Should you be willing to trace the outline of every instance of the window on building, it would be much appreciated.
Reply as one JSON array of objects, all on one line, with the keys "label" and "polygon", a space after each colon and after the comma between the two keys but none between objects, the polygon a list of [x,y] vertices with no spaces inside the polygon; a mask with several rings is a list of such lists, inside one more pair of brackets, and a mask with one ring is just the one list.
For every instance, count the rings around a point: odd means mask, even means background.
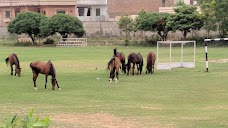
[{"label": "window on building", "polygon": [[96,8],[96,16],[100,16],[100,8]]},{"label": "window on building", "polygon": [[84,8],[78,8],[78,15],[80,16],[84,16]]},{"label": "window on building", "polygon": [[60,14],[65,14],[67,12],[64,10],[58,10],[57,9],[56,14],[62,13]]},{"label": "window on building", "polygon": [[91,16],[91,8],[88,8],[87,15],[87,16]]},{"label": "window on building", "polygon": [[20,9],[18,8],[16,8],[15,11],[15,15],[16,17],[19,12],[20,14]]},{"label": "window on building", "polygon": [[162,7],[165,7],[165,4],[166,0],[162,0]]},{"label": "window on building", "polygon": [[6,10],[5,12],[5,16],[6,18],[10,18],[11,16],[11,11],[10,10]]}]

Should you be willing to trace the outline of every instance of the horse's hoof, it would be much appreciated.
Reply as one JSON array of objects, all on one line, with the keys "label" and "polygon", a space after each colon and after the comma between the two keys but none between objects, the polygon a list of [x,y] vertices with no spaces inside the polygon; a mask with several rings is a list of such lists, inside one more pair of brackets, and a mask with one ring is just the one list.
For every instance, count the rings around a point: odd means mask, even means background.
[{"label": "horse's hoof", "polygon": [[115,78],[115,82],[118,82],[118,80],[119,79]]},{"label": "horse's hoof", "polygon": [[38,88],[36,87],[33,89],[38,90]]},{"label": "horse's hoof", "polygon": [[61,91],[61,88],[58,89]]}]

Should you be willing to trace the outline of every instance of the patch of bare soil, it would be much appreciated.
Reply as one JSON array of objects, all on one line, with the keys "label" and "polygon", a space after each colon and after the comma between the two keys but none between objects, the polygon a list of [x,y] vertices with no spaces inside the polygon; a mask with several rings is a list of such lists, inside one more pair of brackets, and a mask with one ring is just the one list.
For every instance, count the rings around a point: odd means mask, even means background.
[{"label": "patch of bare soil", "polygon": [[219,59],[217,60],[209,60],[209,62],[220,63],[227,63],[228,61],[228,59]]},{"label": "patch of bare soil", "polygon": [[213,109],[218,110],[223,109],[225,109],[223,110],[228,109],[228,106],[214,105],[216,106],[208,106],[202,109]]},{"label": "patch of bare soil", "polygon": [[138,122],[132,119],[129,119],[117,117],[113,115],[105,113],[96,113],[94,114],[58,114],[50,115],[52,122],[59,122],[70,125],[74,128],[81,126],[84,127],[97,127],[114,128],[137,128],[139,124]]}]

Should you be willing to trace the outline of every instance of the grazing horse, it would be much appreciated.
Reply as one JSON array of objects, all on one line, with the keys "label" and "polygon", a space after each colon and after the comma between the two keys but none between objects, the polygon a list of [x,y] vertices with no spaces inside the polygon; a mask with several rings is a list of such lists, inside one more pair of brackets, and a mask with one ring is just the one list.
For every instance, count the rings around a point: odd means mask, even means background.
[{"label": "grazing horse", "polygon": [[122,73],[126,73],[125,59],[125,57],[123,53],[121,51],[120,53],[116,51],[118,50],[115,48],[116,49],[112,49],[114,50],[114,54],[113,57],[118,57],[120,59],[122,66],[121,65],[122,71]]},{"label": "grazing horse", "polygon": [[111,70],[110,71],[110,75],[109,80],[111,83],[114,78],[115,76],[116,78],[115,79],[116,83],[119,79],[119,72],[118,74],[121,64],[121,62],[119,58],[117,57],[112,57],[110,61],[108,62],[107,69]]},{"label": "grazing horse", "polygon": [[47,79],[48,75],[51,75],[52,77],[52,90],[56,89],[55,88],[56,83],[57,85],[57,86],[59,89],[60,90],[62,89],[60,88],[56,79],[56,71],[53,64],[52,64],[50,60],[48,62],[44,62],[36,61],[31,63],[30,66],[32,70],[33,75],[34,89],[37,90],[36,84],[36,80],[39,74],[39,73],[44,74],[46,79],[45,80],[45,88],[46,90]]},{"label": "grazing horse", "polygon": [[128,55],[128,62],[126,66],[127,66],[127,75],[129,75],[129,71],[131,68],[131,62],[133,64],[132,71],[133,76],[134,74],[134,69],[136,64],[137,68],[137,74],[141,73],[139,74],[141,74],[143,65],[143,58],[141,54],[140,53],[136,54],[138,53],[132,53]]},{"label": "grazing horse", "polygon": [[9,57],[5,59],[7,67],[9,62],[10,63],[11,69],[11,75],[13,75],[13,65],[15,65],[15,77],[17,73],[18,77],[22,76],[21,75],[21,69],[18,57],[17,56],[15,53],[13,53],[9,55]]},{"label": "grazing horse", "polygon": [[154,66],[156,58],[155,54],[153,52],[149,52],[147,55],[147,63],[146,70],[147,68],[146,73],[146,74],[148,73],[152,73],[150,74],[154,73]]}]

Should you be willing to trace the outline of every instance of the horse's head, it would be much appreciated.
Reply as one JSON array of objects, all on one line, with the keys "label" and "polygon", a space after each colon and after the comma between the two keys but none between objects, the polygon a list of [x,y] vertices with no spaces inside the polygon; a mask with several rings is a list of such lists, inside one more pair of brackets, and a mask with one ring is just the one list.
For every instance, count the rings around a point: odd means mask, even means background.
[{"label": "horse's head", "polygon": [[19,78],[20,76],[21,78],[21,68],[16,68],[16,72]]},{"label": "horse's head", "polygon": [[152,73],[152,65],[147,64],[147,68],[146,66],[148,73]]},{"label": "horse's head", "polygon": [[55,90],[55,86],[57,82],[57,80],[56,79],[52,79],[52,90]]}]

